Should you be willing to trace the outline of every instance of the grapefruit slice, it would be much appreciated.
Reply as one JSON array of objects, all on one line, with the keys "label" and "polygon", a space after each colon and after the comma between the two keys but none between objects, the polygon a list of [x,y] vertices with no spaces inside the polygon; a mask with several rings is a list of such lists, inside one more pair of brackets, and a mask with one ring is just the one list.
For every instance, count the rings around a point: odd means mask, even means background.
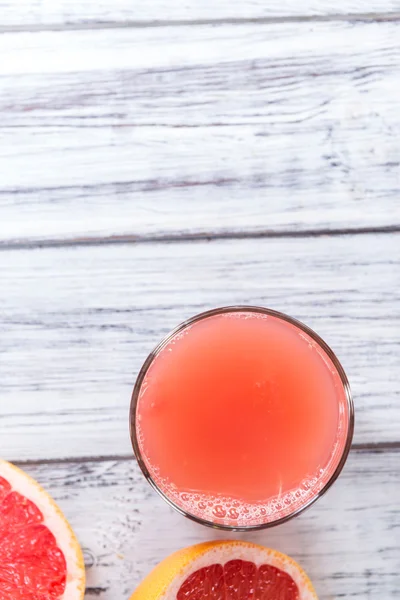
[{"label": "grapefruit slice", "polygon": [[146,577],[133,594],[130,600],[317,600],[317,595],[308,577],[298,564],[289,557],[279,552],[255,544],[238,541],[224,541],[203,543],[178,551],[163,561]]},{"label": "grapefruit slice", "polygon": [[83,600],[85,586],[85,573],[82,552],[75,536],[59,508],[46,492],[31,478],[22,471],[9,463],[0,460],[0,600]]}]

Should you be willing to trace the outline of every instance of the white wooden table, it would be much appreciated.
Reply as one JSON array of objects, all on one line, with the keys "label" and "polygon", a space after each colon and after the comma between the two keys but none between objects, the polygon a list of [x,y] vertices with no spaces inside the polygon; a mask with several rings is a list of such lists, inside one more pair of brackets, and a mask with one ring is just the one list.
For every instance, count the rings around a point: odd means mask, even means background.
[{"label": "white wooden table", "polygon": [[0,9],[0,448],[2,456],[22,466],[52,492],[75,528],[85,550],[88,580],[87,599],[125,600],[151,566],[178,547],[219,535],[187,521],[168,508],[145,483],[132,457],[128,432],[128,412],[131,390],[140,365],[154,344],[172,327],[193,314],[215,306],[238,303],[260,304],[286,312],[313,326],[337,352],[350,378],[357,408],[354,445],[343,474],[330,492],[305,514],[280,527],[245,537],[290,553],[311,573],[321,600],[340,598],[395,600],[400,594],[400,403],[399,399],[400,311],[400,0],[279,0],[85,0],[1,0]]}]

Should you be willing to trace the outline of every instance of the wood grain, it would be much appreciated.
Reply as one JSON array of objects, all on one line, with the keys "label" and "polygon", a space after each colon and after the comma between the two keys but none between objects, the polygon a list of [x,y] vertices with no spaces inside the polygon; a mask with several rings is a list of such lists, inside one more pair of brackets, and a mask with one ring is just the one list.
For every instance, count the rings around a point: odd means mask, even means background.
[{"label": "wood grain", "polygon": [[368,15],[376,18],[400,13],[400,5],[398,0],[372,0],[367,4],[361,0],[306,0],[300,4],[295,0],[270,1],[254,0],[247,2],[220,0],[216,3],[209,0],[187,0],[183,2],[168,2],[164,0],[139,0],[133,3],[129,0],[89,0],[82,2],[75,0],[4,0],[0,3],[2,27],[19,26],[37,26],[56,25],[61,26],[107,24],[123,24],[130,21],[137,24],[144,23],[179,21],[250,19],[326,16]]},{"label": "wood grain", "polygon": [[[343,473],[331,490],[308,511],[286,524],[267,531],[249,535],[233,534],[235,538],[248,539],[273,547],[290,554],[302,564],[314,581],[320,600],[331,600],[341,598],[396,600],[400,586],[398,540],[400,521],[399,501],[400,479],[398,467],[399,454],[395,452],[380,454],[351,452]],[[59,503],[75,529],[85,550],[88,582],[87,599],[97,597],[101,600],[127,599],[139,581],[157,562],[179,547],[210,539],[227,536],[189,522],[169,508],[148,485],[133,460],[77,463],[61,463],[24,467],[49,490]]]},{"label": "wood grain", "polygon": [[[399,238],[400,214],[400,118],[398,108],[400,69],[400,1],[316,0],[185,2],[109,0],[0,0],[0,320],[0,456],[17,460],[54,495],[75,528],[85,549],[88,579],[87,599],[124,600],[154,564],[176,548],[219,535],[183,519],[164,504],[145,482],[132,457],[128,432],[128,409],[132,386],[141,363],[156,342],[182,319],[213,306],[237,303],[261,304],[287,312],[313,326],[337,352],[349,376],[356,403],[355,447],[337,484],[311,510],[288,524],[249,538],[292,554],[312,576],[321,600],[342,598],[396,600],[400,586],[399,542],[400,508],[398,371],[400,300]],[[108,244],[125,234],[131,240],[151,241],[159,237],[181,243]],[[41,243],[70,246],[40,249]],[[353,229],[365,235],[337,235]],[[387,234],[365,234],[369,230],[385,230]],[[236,240],[267,233],[271,237]],[[93,237],[98,247],[85,247]]]},{"label": "wood grain", "polygon": [[400,185],[400,117],[396,93],[400,76],[400,23],[311,23],[206,27],[172,27],[131,30],[48,32],[37,34],[3,34],[0,39],[0,54],[8,58],[0,63],[0,164],[0,239],[6,241],[120,235],[156,235],[207,232],[277,230],[282,231],[358,227],[381,227],[400,223],[398,192]]},{"label": "wood grain", "polygon": [[287,312],[312,326],[336,351],[348,374],[354,393],[356,408],[355,442],[363,444],[399,441],[400,406],[398,400],[399,312],[400,275],[399,234],[223,241],[171,244],[148,244],[0,252],[1,387],[0,454],[11,459],[123,455],[131,452],[128,430],[128,411],[131,392],[137,372],[150,350],[169,330],[188,317],[211,307],[233,304],[259,304]]}]

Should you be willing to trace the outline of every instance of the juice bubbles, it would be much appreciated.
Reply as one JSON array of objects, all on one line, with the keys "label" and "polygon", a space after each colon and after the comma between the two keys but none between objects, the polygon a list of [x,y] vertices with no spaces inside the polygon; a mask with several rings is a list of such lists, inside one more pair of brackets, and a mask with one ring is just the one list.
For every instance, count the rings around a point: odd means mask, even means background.
[{"label": "juice bubbles", "polygon": [[337,475],[345,460],[351,439],[353,419],[349,388],[343,371],[329,348],[310,330],[283,315],[257,308],[235,307],[205,313],[191,320],[164,341],[144,365],[134,391],[132,406],[132,423],[135,450],[142,468],[155,486],[176,508],[201,521],[234,528],[244,528],[264,526],[286,518],[312,502]]}]

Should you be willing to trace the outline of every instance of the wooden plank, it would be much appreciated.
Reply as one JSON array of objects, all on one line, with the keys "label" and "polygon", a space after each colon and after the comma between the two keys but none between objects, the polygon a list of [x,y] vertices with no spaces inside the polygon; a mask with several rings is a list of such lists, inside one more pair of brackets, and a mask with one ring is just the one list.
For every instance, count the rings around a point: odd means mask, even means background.
[{"label": "wooden plank", "polygon": [[375,12],[377,16],[389,13],[396,14],[400,12],[399,0],[373,0],[366,5],[362,0],[340,0],[336,2],[329,0],[306,0],[300,4],[295,0],[270,1],[256,0],[244,2],[224,0],[214,3],[210,0],[188,0],[184,2],[168,2],[164,0],[139,0],[133,4],[130,0],[88,0],[83,3],[76,0],[4,0],[0,3],[2,27],[19,26],[44,26],[48,25],[69,26],[73,25],[122,24],[130,21],[134,23],[152,23],[156,22],[212,20],[288,18],[293,17],[321,17],[367,14],[372,18]]},{"label": "wooden plank", "polygon": [[[331,490],[308,511],[286,524],[270,530],[249,535],[235,534],[236,538],[251,540],[289,553],[303,565],[313,580],[320,600],[351,597],[356,599],[379,598],[390,600],[397,598],[400,581],[399,571],[398,532],[400,525],[399,497],[400,481],[398,465],[399,454],[394,452],[379,454],[352,452],[344,471]],[[101,600],[127,598],[141,579],[157,562],[176,549],[198,542],[228,536],[189,522],[169,508],[148,485],[132,460],[85,463],[57,463],[52,465],[30,466],[27,471],[38,479],[56,498],[75,529],[85,550],[88,582],[87,600],[95,596]]]},{"label": "wooden plank", "polygon": [[13,459],[124,455],[131,453],[128,429],[128,410],[132,388],[137,372],[150,350],[168,331],[191,315],[216,306],[235,304],[260,304],[291,314],[313,327],[335,350],[348,373],[356,403],[356,421],[355,442],[361,444],[399,441],[400,405],[398,401],[399,311],[400,301],[399,234],[336,237],[267,239],[169,244],[147,244],[0,252],[1,386],[2,409],[0,419],[2,456]]},{"label": "wooden plank", "polygon": [[56,26],[125,24],[130,22],[134,24],[183,21],[223,20],[242,19],[273,19],[297,17],[340,17],[364,15],[368,18],[378,18],[394,16],[400,12],[399,0],[375,0],[367,5],[359,0],[342,0],[336,3],[329,0],[306,0],[301,6],[294,0],[275,1],[266,3],[259,0],[244,2],[222,0],[216,5],[209,1],[189,0],[184,3],[167,3],[163,0],[137,1],[134,6],[127,0],[100,0],[96,2],[89,0],[83,4],[75,0],[51,0],[19,0],[15,2],[4,0],[1,4],[1,27],[42,26],[51,25]]},{"label": "wooden plank", "polygon": [[400,149],[400,116],[397,103],[400,75],[400,23],[361,24],[305,23],[254,26],[174,27],[133,30],[48,32],[37,34],[3,34],[0,39],[0,54],[8,58],[0,63],[0,162],[1,240],[84,237],[89,236],[179,234],[183,232],[202,232],[316,229],[399,225]]}]

